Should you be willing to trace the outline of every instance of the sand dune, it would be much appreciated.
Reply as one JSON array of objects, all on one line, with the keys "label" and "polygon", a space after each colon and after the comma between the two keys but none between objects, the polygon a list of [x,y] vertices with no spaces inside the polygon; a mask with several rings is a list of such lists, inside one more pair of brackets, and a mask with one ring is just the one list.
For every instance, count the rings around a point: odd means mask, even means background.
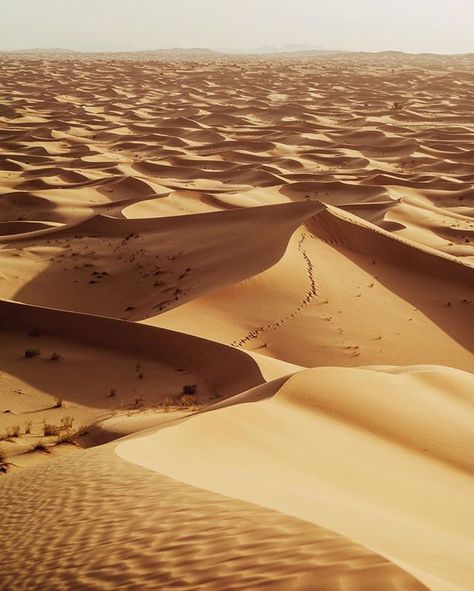
[{"label": "sand dune", "polygon": [[[145,438],[121,443],[116,450],[120,456],[180,481],[278,510],[333,529],[387,556],[417,576],[432,589],[468,589],[474,575],[471,558],[474,550],[471,519],[465,519],[472,511],[474,484],[472,480],[473,456],[472,434],[474,381],[471,374],[434,366],[415,366],[404,368],[318,368],[297,373],[276,389],[273,396],[265,389],[261,401],[240,397],[236,402],[195,416],[189,420]],[[173,449],[173,455],[162,453],[166,449]]]},{"label": "sand dune", "polygon": [[[318,203],[301,202],[202,215],[154,219],[119,219],[99,214],[80,223],[46,230],[24,238],[20,235],[7,236],[3,267],[11,269],[3,295],[19,301],[130,319],[147,318],[211,290],[256,274],[275,263],[283,254],[292,231],[321,207]],[[19,251],[24,270],[21,276],[14,276]],[[52,283],[56,286],[55,294],[50,292]],[[45,270],[37,274],[42,265]]]},{"label": "sand dune", "polygon": [[[109,446],[84,453],[84,458],[72,457],[59,459],[45,466],[25,470],[2,481],[1,510],[7,516],[2,525],[2,573],[0,589],[114,589],[229,589],[242,590],[255,589],[337,591],[342,585],[349,589],[375,589],[419,591],[426,588],[401,569],[366,548],[323,528],[281,513],[188,486],[120,459]],[[33,502],[37,506],[34,525],[21,508]],[[42,569],[36,567],[40,557]]]},{"label": "sand dune", "polygon": [[84,55],[52,52],[0,55],[0,552],[0,589],[14,591],[138,589],[356,591],[473,591],[473,427],[474,193],[472,56],[343,53],[237,57],[196,51]]}]

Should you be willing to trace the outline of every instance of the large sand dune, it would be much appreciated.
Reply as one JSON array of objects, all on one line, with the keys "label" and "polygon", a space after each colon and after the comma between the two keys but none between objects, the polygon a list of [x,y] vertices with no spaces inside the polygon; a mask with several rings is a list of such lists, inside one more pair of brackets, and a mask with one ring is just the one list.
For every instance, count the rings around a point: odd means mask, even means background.
[{"label": "large sand dune", "polygon": [[471,591],[474,587],[474,418],[473,414],[474,206],[474,77],[472,56],[403,55],[399,53],[232,57],[201,51],[182,53],[90,54],[30,52],[0,56],[0,471],[0,590],[17,591],[137,589],[360,591]]}]

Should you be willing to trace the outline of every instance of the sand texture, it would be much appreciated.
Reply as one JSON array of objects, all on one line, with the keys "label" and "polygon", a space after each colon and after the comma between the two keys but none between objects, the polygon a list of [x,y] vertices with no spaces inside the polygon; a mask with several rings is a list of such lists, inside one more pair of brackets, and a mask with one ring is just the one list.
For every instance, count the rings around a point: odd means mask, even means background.
[{"label": "sand texture", "polygon": [[0,591],[210,590],[353,591],[472,591],[474,587],[474,135],[474,61],[472,56],[403,55],[398,53],[228,57],[210,52],[121,54],[0,54]]}]

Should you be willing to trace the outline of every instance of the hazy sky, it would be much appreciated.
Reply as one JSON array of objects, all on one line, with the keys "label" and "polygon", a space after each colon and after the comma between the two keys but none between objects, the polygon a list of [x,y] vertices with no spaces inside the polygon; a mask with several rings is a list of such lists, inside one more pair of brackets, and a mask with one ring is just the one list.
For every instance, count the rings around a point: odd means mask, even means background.
[{"label": "hazy sky", "polygon": [[83,50],[129,50],[177,47],[244,48],[293,43],[311,43],[329,48],[359,50],[401,50],[415,52],[427,51],[443,53],[457,53],[474,52],[474,0],[153,0],[0,0],[0,49],[38,48],[67,48]]}]

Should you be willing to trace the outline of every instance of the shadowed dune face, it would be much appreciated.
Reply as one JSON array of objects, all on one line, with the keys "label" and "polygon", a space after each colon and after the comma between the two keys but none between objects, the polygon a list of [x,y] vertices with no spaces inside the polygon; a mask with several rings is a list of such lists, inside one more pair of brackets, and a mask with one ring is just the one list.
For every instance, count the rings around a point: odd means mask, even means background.
[{"label": "shadowed dune face", "polygon": [[51,229],[25,239],[19,238],[5,246],[4,261],[12,280],[22,281],[21,276],[14,276],[17,265],[23,265],[26,273],[33,275],[43,266],[43,270],[13,294],[2,294],[23,302],[129,319],[143,319],[158,314],[214,289],[259,273],[276,262],[283,255],[292,231],[322,207],[313,202],[299,202],[257,208],[160,219],[120,219],[98,216],[70,227]]},{"label": "shadowed dune face", "polygon": [[[73,401],[79,402],[82,379],[94,379],[95,372],[103,376],[102,365],[111,364],[109,370],[112,375],[124,362],[131,364],[141,362],[177,368],[180,372],[198,375],[209,384],[212,391],[221,395],[235,394],[263,382],[263,377],[256,363],[245,353],[215,342],[172,331],[112,319],[67,312],[0,300],[0,323],[2,343],[2,369],[44,389],[52,386],[51,372],[59,371],[58,380],[63,393],[70,392]],[[27,349],[43,350],[43,355],[54,352],[61,353],[61,346],[67,351],[64,355],[67,363],[67,354],[71,354],[71,367],[56,370],[50,365],[40,364],[34,369],[24,363],[23,352]],[[95,366],[91,377],[84,373],[88,366]],[[159,377],[155,376],[151,381],[160,389]],[[99,355],[108,355],[109,359],[100,360]],[[88,405],[95,404],[89,400]],[[60,391],[52,393],[60,395]]]}]

